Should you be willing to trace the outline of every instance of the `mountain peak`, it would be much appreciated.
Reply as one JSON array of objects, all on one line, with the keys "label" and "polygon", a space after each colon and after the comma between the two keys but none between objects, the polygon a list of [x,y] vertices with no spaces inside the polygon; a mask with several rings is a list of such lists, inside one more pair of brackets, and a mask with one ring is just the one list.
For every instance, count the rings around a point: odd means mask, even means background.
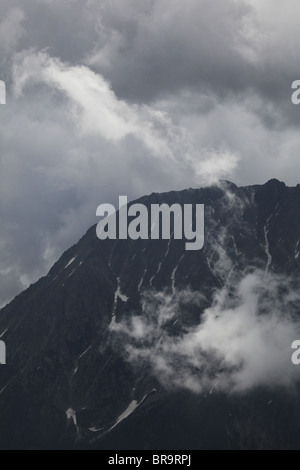
[{"label": "mountain peak", "polygon": [[219,184],[222,188],[226,189],[230,189],[234,190],[238,189],[238,186],[234,183],[230,181],[221,179],[220,181],[219,179]]},{"label": "mountain peak", "polygon": [[282,187],[286,187],[285,183],[275,178],[273,178],[269,180],[265,184],[264,186]]}]

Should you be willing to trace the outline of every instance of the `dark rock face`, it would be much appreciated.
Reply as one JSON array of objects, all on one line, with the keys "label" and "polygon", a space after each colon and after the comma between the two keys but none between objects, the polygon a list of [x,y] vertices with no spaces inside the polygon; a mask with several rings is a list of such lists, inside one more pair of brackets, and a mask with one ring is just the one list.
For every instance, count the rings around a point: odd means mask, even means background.
[{"label": "dark rock face", "polygon": [[[53,266],[48,275],[20,295],[0,312],[0,331],[7,346],[7,365],[0,367],[0,448],[5,449],[77,448],[140,449],[201,449],[300,448],[299,432],[300,412],[299,394],[260,388],[241,396],[218,394],[195,394],[187,391],[165,389],[146,364],[132,366],[126,359],[118,338],[109,328],[113,317],[117,323],[132,314],[142,315],[141,296],[144,290],[154,289],[172,294],[178,289],[190,288],[203,294],[203,305],[184,307],[178,324],[170,334],[180,334],[180,329],[199,323],[199,309],[204,310],[211,302],[214,290],[225,286],[229,278],[239,277],[255,268],[295,277],[299,276],[300,202],[300,186],[289,188],[274,179],[264,185],[239,188],[228,181],[209,188],[159,194],[143,197],[138,201],[149,207],[153,203],[205,204],[205,245],[201,251],[186,251],[182,240],[98,240],[94,227]],[[226,256],[227,263],[220,260]]]}]

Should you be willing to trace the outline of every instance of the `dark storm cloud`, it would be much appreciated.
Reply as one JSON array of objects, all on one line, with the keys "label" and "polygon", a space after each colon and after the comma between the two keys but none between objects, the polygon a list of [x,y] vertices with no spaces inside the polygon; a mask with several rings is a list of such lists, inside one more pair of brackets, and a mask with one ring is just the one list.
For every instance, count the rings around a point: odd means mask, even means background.
[{"label": "dark storm cloud", "polygon": [[66,1],[24,0],[16,0],[2,1],[0,6],[1,18],[5,19],[18,16],[21,21],[21,26],[23,30],[22,40],[17,44],[14,50],[19,50],[35,47],[39,49],[48,49],[50,54],[71,62],[78,63],[91,49],[98,36],[97,34],[95,18],[92,17],[85,0]]},{"label": "dark storm cloud", "polygon": [[262,183],[274,176],[291,184],[298,184],[300,143],[297,130],[300,109],[291,104],[291,82],[299,77],[300,45],[297,41],[299,4],[294,0],[279,4],[266,0],[0,0],[0,79],[7,81],[7,104],[0,107],[0,213],[1,221],[0,244],[0,305],[25,286],[43,274],[60,253],[76,241],[95,220],[95,208],[102,202],[116,203],[119,194],[127,194],[131,198],[155,191],[164,191],[206,184],[222,176],[241,184]]},{"label": "dark storm cloud", "polygon": [[188,88],[198,94],[213,94],[220,102],[237,96],[240,102],[250,93],[257,94],[265,102],[255,111],[266,127],[271,128],[299,122],[296,108],[290,106],[291,84],[298,75],[298,66],[300,55],[300,49],[296,40],[298,28],[294,18],[300,7],[292,0],[274,9],[274,5],[266,0],[259,3],[255,1],[231,0],[197,0],[166,2],[162,0],[156,0],[139,6],[137,1],[125,2],[121,8],[119,2],[107,2],[101,11],[100,38],[87,62],[106,77],[112,84],[115,91],[126,99],[146,101],[164,98]]},{"label": "dark storm cloud", "polygon": [[[289,105],[290,87],[298,72],[299,47],[295,41],[297,32],[293,19],[300,7],[291,0],[283,6],[277,6],[275,10],[267,0],[262,1],[263,7],[254,0],[197,0],[179,1],[151,0],[147,1],[129,0],[122,2],[118,0],[68,0],[61,2],[54,0],[42,0],[38,2],[33,0],[12,0],[1,4],[1,16],[5,18],[10,15],[19,18],[23,39],[16,44],[14,50],[20,50],[36,46],[39,50],[46,49],[51,56],[57,57],[74,65],[84,63],[100,73],[110,82],[118,96],[135,101],[149,101],[177,93],[184,89],[191,89],[197,93],[211,92],[221,100],[233,94],[243,95],[251,90],[273,104],[282,103],[290,118],[296,117],[296,110]],[[260,114],[267,125],[274,125],[270,113],[266,112]]]},{"label": "dark storm cloud", "polygon": [[240,21],[251,10],[244,3],[203,0],[199,1],[189,1],[188,5],[177,1],[171,3],[159,1],[151,2],[139,10],[139,15],[134,14],[138,2],[130,2],[132,10],[122,15],[125,5],[121,14],[114,6],[114,1],[103,13],[104,31],[102,39],[107,42],[104,47],[96,46],[89,62],[107,75],[116,90],[129,97],[142,100],[154,98],[164,93],[172,93],[185,87],[192,87],[200,91],[212,87],[221,92],[225,89],[243,89],[249,69],[233,47],[243,40]]},{"label": "dark storm cloud", "polygon": [[[13,0],[1,3],[1,18],[13,13],[23,15],[21,22],[24,33],[16,50],[36,47],[40,50],[46,48],[51,55],[75,64],[86,62],[111,82],[116,93],[122,97],[145,101],[186,88],[193,88],[199,91],[210,89],[222,97],[230,92],[242,92],[249,88],[256,89],[272,101],[286,96],[285,85],[295,79],[299,49],[295,44],[295,37],[288,32],[280,45],[281,32],[276,30],[272,24],[265,21],[265,15],[255,9],[255,2],[239,0],[203,0],[173,1],[153,0],[149,1],[129,0],[122,2],[118,0],[106,0],[98,1],[76,0],[56,1]],[[290,0],[291,6],[291,17],[294,12],[294,2]],[[270,44],[269,37],[275,33],[275,39]],[[287,14],[283,15],[283,25],[289,26],[284,21]],[[275,14],[270,7],[267,13]]]}]

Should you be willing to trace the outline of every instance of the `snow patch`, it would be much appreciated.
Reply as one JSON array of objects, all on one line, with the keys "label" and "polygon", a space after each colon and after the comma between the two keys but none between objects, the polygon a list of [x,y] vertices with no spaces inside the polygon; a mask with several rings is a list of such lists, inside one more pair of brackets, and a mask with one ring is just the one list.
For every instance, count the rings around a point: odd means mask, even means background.
[{"label": "snow patch", "polygon": [[236,256],[239,256],[241,253],[238,251],[235,239],[232,235],[231,239],[232,238],[234,248]]},{"label": "snow patch", "polygon": [[67,264],[64,269],[68,268],[76,259],[78,257],[76,256],[72,258]]},{"label": "snow patch", "polygon": [[118,299],[125,303],[127,302],[129,298],[121,292],[121,284],[120,277],[117,277],[117,288],[114,295],[114,301],[112,314],[112,318],[111,322],[109,326],[109,329],[111,329],[115,323],[115,318],[117,306]]},{"label": "snow patch", "polygon": [[170,249],[171,242],[173,234],[173,232],[169,240],[166,252],[165,253],[161,262],[159,262],[158,267],[154,275],[151,277],[150,281],[150,285],[152,288],[152,284],[155,277],[157,276],[161,269],[162,265],[164,261],[167,257],[169,253]]},{"label": "snow patch", "polygon": [[119,277],[117,277],[117,288],[115,292],[114,299],[114,314],[117,306],[117,301],[119,298],[124,302],[126,303],[128,301],[128,297],[121,292],[121,282]]},{"label": "snow patch", "polygon": [[115,423],[108,431],[109,432],[113,429],[123,421],[129,417],[144,401],[147,397],[147,395],[145,395],[139,403],[137,400],[133,400],[126,409],[117,419]]},{"label": "snow patch", "polygon": [[98,432],[104,429],[103,427],[98,428],[94,427],[90,427],[89,430],[90,431],[94,433]]},{"label": "snow patch", "polygon": [[71,420],[71,418],[73,422],[75,427],[78,428],[77,421],[76,411],[71,408],[69,408],[65,413],[68,420]]},{"label": "snow patch", "polygon": [[175,291],[175,279],[176,273],[181,262],[185,255],[182,255],[177,265],[172,272],[171,276],[171,280],[172,292],[174,295]]},{"label": "snow patch", "polygon": [[76,362],[76,367],[74,369],[73,376],[75,376],[77,372],[79,367],[79,363],[82,358],[87,354],[90,349],[91,349],[92,345],[90,345],[78,358]]},{"label": "snow patch", "polygon": [[71,273],[67,276],[67,279],[73,275],[75,273],[76,269],[73,269]]},{"label": "snow patch", "polygon": [[0,394],[0,395],[4,392],[9,385],[11,381],[10,381],[1,389]]},{"label": "snow patch", "polygon": [[268,225],[264,226],[265,244],[265,252],[267,256],[267,263],[265,271],[267,274],[272,263],[272,256],[270,252],[268,236],[268,231],[267,226]]},{"label": "snow patch", "polygon": [[138,285],[138,292],[140,292],[142,285],[144,281],[145,276],[147,271],[147,269],[145,269]]},{"label": "snow patch", "polygon": [[8,330],[8,328],[4,330],[0,335],[0,339],[5,335]]}]

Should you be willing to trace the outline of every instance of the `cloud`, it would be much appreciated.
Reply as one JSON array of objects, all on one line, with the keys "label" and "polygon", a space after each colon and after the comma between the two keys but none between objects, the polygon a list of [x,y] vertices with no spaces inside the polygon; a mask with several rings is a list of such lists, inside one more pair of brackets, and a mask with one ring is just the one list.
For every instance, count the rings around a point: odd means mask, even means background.
[{"label": "cloud", "polygon": [[[218,90],[233,86],[241,86],[246,71],[239,54],[233,46],[246,41],[240,29],[240,22],[252,9],[244,2],[227,1],[189,0],[184,3],[177,0],[171,3],[159,0],[141,3],[135,0],[121,6],[121,2],[107,2],[101,12],[99,42],[87,59],[89,63],[108,76],[114,88],[124,95],[133,99],[147,100],[164,93],[173,93],[182,88],[206,89],[213,87]],[[239,74],[234,74],[235,67],[239,67]]]},{"label": "cloud", "polygon": [[[229,291],[228,286],[216,292],[209,308],[201,309],[203,299],[200,293],[187,290],[177,292],[173,295],[162,292],[145,292],[142,301],[142,314],[112,325],[113,332],[119,336],[118,345],[121,340],[128,361],[136,365],[147,364],[164,387],[169,388],[187,389],[196,393],[208,392],[212,390],[229,393],[242,393],[259,386],[276,387],[293,387],[299,380],[298,370],[291,362],[291,345],[300,333],[300,323],[298,315],[300,300],[299,291],[290,279],[255,271],[247,275]],[[178,327],[185,310],[192,305],[199,307],[199,324],[189,327]]]},{"label": "cloud", "polygon": [[119,100],[103,77],[96,74],[86,67],[74,67],[63,64],[60,60],[51,58],[46,53],[32,54],[27,52],[22,54],[15,66],[14,74],[16,91],[19,95],[26,84],[34,84],[44,83],[61,92],[70,99],[68,103],[70,115],[78,126],[78,131],[85,135],[97,135],[111,142],[118,142],[131,135],[142,142],[154,155],[164,157],[173,157],[167,141],[159,137],[159,128],[163,127],[167,137],[168,125],[172,128],[172,124],[163,114],[146,107],[130,106],[123,101]]},{"label": "cloud", "polygon": [[146,105],[131,105],[117,98],[110,85],[102,76],[93,72],[85,66],[75,67],[62,63],[59,59],[54,59],[45,53],[31,53],[27,51],[18,56],[14,69],[14,87],[18,97],[26,85],[45,84],[60,92],[68,98],[69,114],[79,133],[83,136],[97,136],[113,143],[119,142],[130,136],[141,142],[150,153],[161,160],[166,158],[166,164],[183,168],[190,169],[198,175],[198,183],[207,184],[217,181],[220,176],[230,174],[236,166],[238,161],[238,156],[225,149],[217,151],[204,149],[202,154],[196,150],[186,129],[175,125],[167,113]]}]

